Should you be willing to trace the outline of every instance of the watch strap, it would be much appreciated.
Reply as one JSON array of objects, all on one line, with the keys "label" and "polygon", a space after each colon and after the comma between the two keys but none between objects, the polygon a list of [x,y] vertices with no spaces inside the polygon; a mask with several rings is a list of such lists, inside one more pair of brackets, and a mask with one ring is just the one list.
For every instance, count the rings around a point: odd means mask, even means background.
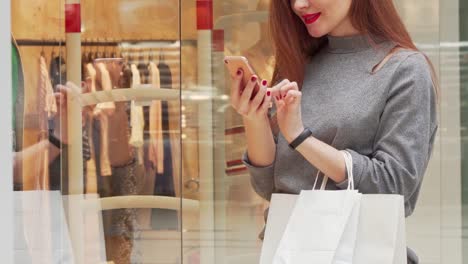
[{"label": "watch strap", "polygon": [[296,149],[299,145],[309,137],[313,134],[312,133],[309,128],[305,128],[301,134],[292,141],[289,145],[292,149]]}]

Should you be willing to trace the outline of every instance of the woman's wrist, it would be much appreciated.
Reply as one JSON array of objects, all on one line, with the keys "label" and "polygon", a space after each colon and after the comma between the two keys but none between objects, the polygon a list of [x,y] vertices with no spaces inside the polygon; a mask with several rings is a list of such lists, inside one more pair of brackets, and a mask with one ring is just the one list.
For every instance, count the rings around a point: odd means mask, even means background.
[{"label": "woman's wrist", "polygon": [[264,116],[257,118],[253,119],[249,119],[243,116],[243,123],[245,127],[249,126],[250,127],[257,127],[267,125],[269,126],[269,120],[267,115],[265,114]]},{"label": "woman's wrist", "polygon": [[305,129],[304,126],[302,126],[284,135],[285,138],[288,143],[289,144],[297,138],[304,130]]}]

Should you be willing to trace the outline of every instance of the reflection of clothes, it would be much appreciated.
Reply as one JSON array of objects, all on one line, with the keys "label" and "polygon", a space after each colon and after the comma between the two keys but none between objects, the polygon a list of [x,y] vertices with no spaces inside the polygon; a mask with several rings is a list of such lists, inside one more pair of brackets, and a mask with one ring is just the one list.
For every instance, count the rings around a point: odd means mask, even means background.
[{"label": "reflection of clothes", "polygon": [[[104,63],[98,63],[97,66],[100,72],[101,76],[101,84],[103,91],[111,91],[112,89],[112,84],[109,72],[106,67]],[[104,103],[100,103],[96,106],[98,109],[107,110],[111,110],[115,109],[115,106],[114,102],[102,102]]]},{"label": "reflection of clothes", "polygon": [[[96,114],[96,118],[100,119],[100,123],[101,127],[100,131],[101,139],[101,144],[100,151],[101,149],[100,158],[100,162],[101,176],[110,176],[112,172],[111,171],[109,153],[109,147],[108,126],[109,128],[108,119],[108,111],[98,111],[101,110],[109,110],[111,111],[115,109],[115,104],[112,102],[103,102],[105,103],[100,103],[95,107],[99,110],[94,114]],[[112,90],[112,86],[110,76],[108,71],[103,63],[98,63],[97,66],[101,74],[101,85],[104,91],[108,91]]]},{"label": "reflection of clothes", "polygon": [[[100,171],[101,162],[96,162],[98,186],[98,193],[103,197],[130,195],[139,194],[143,184],[143,167],[139,165],[133,155],[132,149],[129,145],[129,133],[130,129],[128,120],[130,112],[130,108],[128,102],[119,102],[115,104],[115,110],[112,115],[108,115],[108,121],[109,129],[108,133],[110,145],[109,156],[111,164],[112,173],[112,177],[100,177],[99,173]],[[109,257],[115,261],[125,261],[123,263],[127,263],[131,253],[135,252],[134,242],[136,235],[135,230],[137,230],[136,215],[136,209],[103,210],[103,224],[106,237],[107,251]],[[113,87],[130,87],[131,81],[131,73],[125,65],[111,63],[107,63],[106,66],[109,72]],[[102,120],[97,120],[93,122],[93,142],[94,154],[97,161],[100,160],[101,149],[103,146],[102,138],[96,135],[95,129],[99,129],[103,125]]]},{"label": "reflection of clothes", "polygon": [[50,76],[52,84],[54,91],[56,91],[56,86],[60,84],[65,85],[67,80],[66,79],[66,65],[65,61],[63,57],[58,56],[56,57],[51,59],[50,68]]},{"label": "reflection of clothes", "polygon": [[91,80],[90,89],[91,92],[96,92],[96,71],[93,65],[94,64],[88,63],[86,66],[86,68],[88,75]]},{"label": "reflection of clothes", "polygon": [[111,176],[112,172],[111,169],[111,165],[109,155],[109,140],[108,133],[107,133],[109,129],[109,119],[108,114],[104,112],[101,112],[94,118],[99,119],[100,123],[100,144],[101,142],[100,149],[101,153],[100,154],[100,170],[101,176]]},{"label": "reflection of clothes", "polygon": [[[142,186],[140,174],[141,174],[142,168],[138,166],[134,159],[130,164],[122,167],[112,167],[112,196],[137,195]],[[112,224],[110,232],[110,235],[122,235],[126,237],[131,237],[134,230],[136,230],[136,209],[117,209],[112,211]]]},{"label": "reflection of clothes", "polygon": [[[37,91],[37,110],[40,134],[38,139],[39,141],[47,139],[49,131],[48,126],[48,119],[54,116],[57,112],[57,107],[54,94],[49,77],[49,75],[44,57],[40,55],[39,62],[39,75]],[[49,153],[47,148],[40,155],[37,161],[37,166],[36,170],[39,174],[35,181],[34,189],[50,189],[49,180]]]},{"label": "reflection of clothes", "polygon": [[57,112],[57,107],[56,103],[53,89],[51,84],[51,80],[49,79],[49,75],[44,57],[40,56],[40,66],[39,89],[39,95],[43,97],[38,97],[39,103],[39,109],[38,114],[42,111],[46,112],[48,118],[53,117]]},{"label": "reflection of clothes", "polygon": [[88,161],[91,160],[91,147],[89,139],[89,127],[90,127],[88,118],[85,118],[84,123],[84,125],[82,131],[82,138],[83,168],[84,182],[85,190],[84,188],[85,193],[86,193],[88,182],[90,179],[87,177]]},{"label": "reflection of clothes", "polygon": [[[143,154],[140,155],[143,143],[143,137],[144,121],[143,110],[141,106],[135,105],[135,101],[131,101],[131,135],[129,143],[135,147],[139,148],[138,152],[139,156],[139,161],[143,161]],[[131,68],[133,76],[133,80],[132,85],[133,89],[136,89],[136,86],[140,85],[140,77],[139,72],[136,66],[132,63]]]},{"label": "reflection of clothes", "polygon": [[[153,100],[150,107],[144,107],[145,123],[145,129],[149,132],[144,134],[144,138],[145,142],[149,142],[146,146],[145,174],[145,184],[142,191],[142,195],[154,195],[154,190],[156,178],[156,174],[154,168],[156,168],[158,173],[163,173],[163,165],[164,150],[162,125],[161,110],[161,100]],[[143,229],[151,229],[151,219],[152,209],[138,209],[138,219],[139,227]],[[160,74],[158,69],[154,63],[151,61],[148,67],[150,74],[150,82],[155,89],[160,89]]]},{"label": "reflection of clothes", "polygon": [[[56,56],[55,58],[51,58],[49,69],[50,69],[50,78],[52,83],[52,87],[55,93],[56,92],[57,92],[56,86],[60,84],[65,85],[67,81],[66,78],[66,66],[64,58],[60,56]],[[55,128],[55,120],[51,119],[49,119],[49,130],[53,131]]]},{"label": "reflection of clothes", "polygon": [[[87,120],[86,127],[85,125],[84,130],[88,136],[88,140],[87,142],[89,150],[89,159],[85,162],[86,166],[86,176],[85,178],[86,182],[85,187],[86,185],[86,193],[98,193],[97,184],[97,174],[96,161],[97,163],[95,152],[93,136],[93,131],[94,119],[91,115]],[[85,148],[83,145],[83,153]]]},{"label": "reflection of clothes", "polygon": [[[167,101],[162,101],[162,124],[164,148],[164,170],[162,174],[157,173],[154,194],[164,196],[175,196],[173,173],[173,163],[171,145],[169,131],[169,109]],[[178,220],[177,211],[165,209],[153,209],[152,214],[152,226],[156,229],[178,229]],[[160,73],[161,88],[172,88],[172,75],[169,66],[161,61],[158,65],[158,69]]]},{"label": "reflection of clothes", "polygon": [[136,66],[139,73],[141,83],[144,84],[146,84],[150,82],[150,73],[147,64],[146,65],[141,57],[140,61],[137,66]]},{"label": "reflection of clothes", "polygon": [[[150,137],[148,153],[148,158],[153,164],[156,168],[158,173],[163,173],[164,169],[164,152],[162,127],[161,106],[161,100],[153,100],[150,107],[149,122],[149,129]],[[160,89],[160,73],[158,69],[154,63],[151,61],[149,67],[151,79],[151,83],[156,89]]]}]

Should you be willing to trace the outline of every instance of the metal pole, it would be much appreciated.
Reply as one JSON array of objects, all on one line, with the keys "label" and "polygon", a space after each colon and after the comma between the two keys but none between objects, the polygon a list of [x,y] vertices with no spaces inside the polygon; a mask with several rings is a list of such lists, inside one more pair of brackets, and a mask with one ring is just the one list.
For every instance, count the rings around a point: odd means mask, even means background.
[{"label": "metal pole", "polygon": [[215,254],[214,250],[215,246],[214,227],[214,201],[213,148],[213,115],[211,98],[214,93],[212,89],[212,39],[213,17],[213,4],[212,0],[197,0],[197,7],[198,50],[198,86],[208,91],[201,91],[210,98],[198,106],[199,142],[203,142],[199,146],[200,196],[200,263],[211,264],[215,264]]},{"label": "metal pole", "polygon": [[[82,126],[81,105],[71,96],[67,96],[68,114],[68,124],[63,124],[68,126],[68,195],[73,196],[78,196],[83,195],[83,172],[82,149]],[[66,66],[67,74],[67,80],[81,88],[81,11],[80,0],[66,0],[65,9],[66,50],[67,62]],[[84,251],[82,225],[82,216],[81,212],[69,204],[68,207],[68,221],[75,260],[79,264],[84,263]]]}]

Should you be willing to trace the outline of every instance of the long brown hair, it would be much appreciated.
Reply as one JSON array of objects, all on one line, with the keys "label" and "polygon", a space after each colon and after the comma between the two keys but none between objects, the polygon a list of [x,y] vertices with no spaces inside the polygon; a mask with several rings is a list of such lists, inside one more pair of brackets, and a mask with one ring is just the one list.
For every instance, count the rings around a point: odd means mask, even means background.
[{"label": "long brown hair", "polygon": [[[326,37],[316,38],[310,36],[303,22],[293,11],[291,5],[291,0],[271,0],[269,24],[275,52],[275,68],[271,83],[274,84],[284,78],[296,81],[301,87],[304,77],[304,67],[307,62],[322,46],[326,44]],[[402,48],[418,51],[400,17],[394,5],[392,0],[352,0],[349,14],[351,22],[355,28],[364,34],[367,34],[387,40],[392,41]],[[434,67],[427,56],[425,55],[431,70],[433,84],[437,95],[439,94],[439,87]]]}]

